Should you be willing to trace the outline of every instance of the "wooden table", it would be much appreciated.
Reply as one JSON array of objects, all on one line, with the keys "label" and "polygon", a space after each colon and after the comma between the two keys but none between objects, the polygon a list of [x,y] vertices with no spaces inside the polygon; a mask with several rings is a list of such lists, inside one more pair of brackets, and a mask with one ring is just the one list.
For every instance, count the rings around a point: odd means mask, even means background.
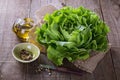
[{"label": "wooden table", "polygon": [[[56,0],[0,0],[0,80],[120,80],[120,36],[120,0],[58,0],[60,1]],[[20,17],[21,18],[27,17],[28,15],[34,19],[35,19],[34,12],[42,6],[50,4],[52,4],[58,8],[62,7],[61,6],[57,4],[59,4],[76,7],[83,6],[89,9],[94,11],[100,15],[101,19],[103,19],[109,26],[111,30],[111,31],[108,36],[110,43],[112,43],[112,47],[111,49],[101,62],[100,62],[95,70],[92,74],[88,73],[86,73],[82,76],[75,75],[73,74],[69,74],[57,72],[52,72],[52,74],[50,77],[47,72],[35,73],[36,64],[33,63],[29,64],[22,64],[18,62],[12,57],[12,53],[11,52],[13,47],[19,42],[16,36],[12,31],[12,26],[15,20]],[[43,59],[42,59],[43,61],[45,60]]]}]

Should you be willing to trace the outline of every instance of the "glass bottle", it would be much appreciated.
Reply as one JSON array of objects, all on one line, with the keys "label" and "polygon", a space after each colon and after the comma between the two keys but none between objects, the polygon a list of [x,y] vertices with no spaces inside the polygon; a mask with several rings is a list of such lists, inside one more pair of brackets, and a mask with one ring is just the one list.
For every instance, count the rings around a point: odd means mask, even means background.
[{"label": "glass bottle", "polygon": [[26,41],[24,42],[28,41],[29,37],[29,35],[28,35],[31,30],[32,29],[34,25],[34,21],[30,18],[26,18],[22,19],[18,18],[20,19],[17,19],[13,25],[13,29],[12,27],[13,33],[14,31],[17,36],[21,41]]}]

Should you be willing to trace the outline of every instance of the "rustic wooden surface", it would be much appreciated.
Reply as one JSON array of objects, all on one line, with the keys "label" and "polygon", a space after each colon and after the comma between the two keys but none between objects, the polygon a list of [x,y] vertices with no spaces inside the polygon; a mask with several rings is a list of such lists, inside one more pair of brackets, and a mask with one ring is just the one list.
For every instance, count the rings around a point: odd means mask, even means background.
[{"label": "rustic wooden surface", "polygon": [[[120,80],[120,54],[119,49],[120,51],[120,0],[0,0],[0,80]],[[112,47],[111,49],[101,62],[98,65],[96,69],[92,74],[86,73],[85,74],[81,76],[70,74],[63,73],[57,72],[52,72],[52,74],[50,77],[47,72],[42,72],[40,73],[36,72],[36,68],[38,65],[37,61],[38,62],[40,61],[43,63],[49,62],[50,61],[46,60],[44,55],[41,55],[39,59],[35,62],[30,64],[22,64],[14,60],[11,53],[12,49],[15,45],[15,44],[19,43],[19,42],[16,36],[12,31],[12,26],[14,21],[18,18],[23,18],[29,16],[35,19],[35,17],[34,15],[36,10],[45,5],[49,5],[47,4],[51,4],[57,7],[58,8],[60,8],[65,5],[74,7],[83,6],[92,10],[99,14],[101,18],[102,19],[108,24],[111,30],[111,31],[108,36],[109,41],[112,45]]]}]

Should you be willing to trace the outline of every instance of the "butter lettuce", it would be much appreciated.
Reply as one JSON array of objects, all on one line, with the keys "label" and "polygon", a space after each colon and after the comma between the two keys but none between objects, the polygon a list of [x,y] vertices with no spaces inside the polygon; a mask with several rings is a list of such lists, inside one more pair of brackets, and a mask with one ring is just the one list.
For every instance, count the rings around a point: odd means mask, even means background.
[{"label": "butter lettuce", "polygon": [[107,39],[107,33],[110,31],[108,26],[103,22],[97,14],[83,7],[76,8],[68,7],[63,7],[62,9],[54,11],[52,14],[46,14],[44,17],[44,22],[41,27],[36,30],[37,36],[37,41],[41,44],[45,45],[47,49],[47,56],[51,61],[57,65],[62,65],[62,62],[64,58],[66,58],[71,62],[72,62],[78,59],[83,60],[87,60],[85,59],[89,58],[91,50],[92,51],[106,51],[107,49],[108,42]]}]

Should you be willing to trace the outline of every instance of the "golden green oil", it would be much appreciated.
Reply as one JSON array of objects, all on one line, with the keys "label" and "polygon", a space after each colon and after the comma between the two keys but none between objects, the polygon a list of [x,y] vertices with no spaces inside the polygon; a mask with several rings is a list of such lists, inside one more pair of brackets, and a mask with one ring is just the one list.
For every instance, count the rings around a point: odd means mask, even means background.
[{"label": "golden green oil", "polygon": [[12,30],[13,28],[13,32],[15,32],[15,33],[20,40],[23,41],[28,41],[29,37],[29,35],[28,35],[30,31],[34,25],[32,24],[34,23],[32,19],[30,18],[24,18],[24,20],[20,19],[17,20],[14,24]]}]

